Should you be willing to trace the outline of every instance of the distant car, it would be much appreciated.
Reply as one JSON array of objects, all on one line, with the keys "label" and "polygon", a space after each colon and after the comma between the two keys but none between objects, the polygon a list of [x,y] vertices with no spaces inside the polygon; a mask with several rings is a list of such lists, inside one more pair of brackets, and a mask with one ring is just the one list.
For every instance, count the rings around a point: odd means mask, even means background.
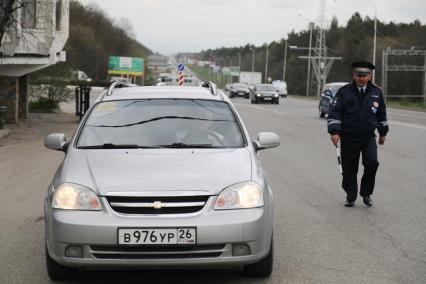
[{"label": "distant car", "polygon": [[329,108],[330,104],[334,98],[335,95],[340,88],[349,83],[345,82],[333,82],[331,83],[326,83],[324,87],[320,97],[319,106],[319,115],[322,119],[329,112]]},{"label": "distant car", "polygon": [[78,80],[81,81],[91,82],[92,80],[85,72],[77,70],[73,72],[73,78]]},{"label": "distant car", "polygon": [[230,84],[226,84],[224,88],[225,91],[231,91],[231,85],[233,84],[228,83]]},{"label": "distant car", "polygon": [[277,89],[279,93],[282,98],[287,96],[287,85],[285,81],[279,80],[273,80],[271,84],[278,88]]},{"label": "distant car", "polygon": [[131,82],[130,78],[122,77],[111,77],[110,80],[111,83],[114,82],[126,83],[130,84]]},{"label": "distant car", "polygon": [[250,96],[250,90],[247,84],[241,83],[233,83],[230,87],[230,93],[229,97],[232,98],[235,96],[243,96],[243,97],[248,99]]},{"label": "distant car", "polygon": [[279,104],[279,97],[280,97],[279,93],[276,88],[276,87],[271,84],[256,84],[254,89],[251,93],[251,103],[257,104],[259,102],[270,102],[273,104]]}]

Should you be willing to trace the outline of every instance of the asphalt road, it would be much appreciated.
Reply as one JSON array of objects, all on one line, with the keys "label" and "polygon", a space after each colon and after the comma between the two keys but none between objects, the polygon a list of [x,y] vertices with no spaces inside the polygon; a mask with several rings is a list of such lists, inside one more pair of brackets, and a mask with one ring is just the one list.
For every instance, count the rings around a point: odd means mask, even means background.
[{"label": "asphalt road", "polygon": [[[426,142],[426,113],[398,110],[389,110],[390,131],[385,145],[379,148],[379,168],[372,208],[366,208],[359,199],[354,208],[344,208],[345,193],[340,188],[341,178],[338,171],[334,147],[326,133],[326,120],[318,118],[315,101],[290,98],[282,100],[280,105],[259,104],[255,106],[245,99],[235,98],[234,102],[250,131],[253,139],[259,131],[272,131],[280,135],[282,144],[279,148],[262,151],[260,155],[266,169],[275,194],[274,256],[274,272],[269,279],[254,279],[242,277],[239,271],[232,270],[138,271],[108,271],[83,273],[73,280],[65,283],[139,283],[143,282],[168,283],[426,283],[426,278]],[[65,132],[69,138],[78,121],[70,114],[36,115],[21,126],[11,129],[11,136],[0,141],[0,283],[49,283],[45,268],[43,238],[43,194],[63,156],[61,152],[50,151],[43,147],[43,137],[52,132]]]}]

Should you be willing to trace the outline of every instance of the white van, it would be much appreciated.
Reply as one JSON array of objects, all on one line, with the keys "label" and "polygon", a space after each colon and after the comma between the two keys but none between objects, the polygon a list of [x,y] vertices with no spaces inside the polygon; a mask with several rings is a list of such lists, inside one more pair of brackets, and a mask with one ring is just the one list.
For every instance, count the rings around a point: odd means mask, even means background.
[{"label": "white van", "polygon": [[287,85],[285,81],[279,80],[274,80],[273,82],[272,80],[272,85],[276,87],[277,87],[277,91],[279,92],[281,98],[282,97],[286,97],[287,95]]}]

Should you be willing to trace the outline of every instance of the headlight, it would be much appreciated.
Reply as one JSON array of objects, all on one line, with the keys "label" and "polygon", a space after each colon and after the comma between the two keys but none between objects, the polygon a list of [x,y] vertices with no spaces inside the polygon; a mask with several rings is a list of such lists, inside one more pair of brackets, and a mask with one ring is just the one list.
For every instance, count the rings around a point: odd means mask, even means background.
[{"label": "headlight", "polygon": [[90,189],[80,185],[69,183],[64,183],[54,190],[53,198],[52,203],[52,207],[57,209],[74,210],[101,210],[100,202],[96,194]]},{"label": "headlight", "polygon": [[258,93],[258,94],[255,95],[259,97],[262,96],[262,95]]},{"label": "headlight", "polygon": [[279,97],[279,94],[275,94],[274,97]]},{"label": "headlight", "polygon": [[253,182],[244,182],[229,187],[223,190],[219,195],[216,200],[214,208],[215,210],[232,209],[236,209],[251,208],[260,207],[264,205],[263,194],[262,188],[257,184]]}]

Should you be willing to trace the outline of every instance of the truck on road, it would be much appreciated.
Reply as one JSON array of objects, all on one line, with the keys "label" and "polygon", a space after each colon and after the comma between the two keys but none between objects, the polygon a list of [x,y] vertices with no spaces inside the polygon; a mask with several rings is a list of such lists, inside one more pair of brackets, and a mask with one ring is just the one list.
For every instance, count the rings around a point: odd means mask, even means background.
[{"label": "truck on road", "polygon": [[260,72],[240,72],[239,78],[239,82],[241,83],[245,83],[249,85],[259,84],[262,83],[262,73]]}]

